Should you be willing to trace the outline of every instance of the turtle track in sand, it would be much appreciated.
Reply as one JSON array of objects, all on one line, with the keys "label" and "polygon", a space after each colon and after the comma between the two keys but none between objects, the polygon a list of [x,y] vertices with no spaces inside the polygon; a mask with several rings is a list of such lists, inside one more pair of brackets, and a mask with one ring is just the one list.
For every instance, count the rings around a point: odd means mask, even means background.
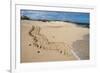
[{"label": "turtle track in sand", "polygon": [[32,27],[29,32],[30,37],[32,37],[32,45],[30,45],[34,47],[33,48],[47,50],[53,50],[57,51],[61,54],[63,55],[67,55],[67,57],[70,53],[69,54],[70,51],[68,46],[65,46],[67,45],[63,42],[49,42],[49,41],[45,35],[40,33],[41,28],[38,26],[33,26],[32,24]]}]

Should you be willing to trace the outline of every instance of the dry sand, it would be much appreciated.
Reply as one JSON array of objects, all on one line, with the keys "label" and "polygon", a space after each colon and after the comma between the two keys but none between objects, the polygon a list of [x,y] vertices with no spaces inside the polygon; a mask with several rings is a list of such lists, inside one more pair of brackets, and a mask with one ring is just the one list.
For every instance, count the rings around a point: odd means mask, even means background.
[{"label": "dry sand", "polygon": [[83,59],[89,59],[89,40],[88,36],[85,35],[89,35],[89,29],[84,27],[80,27],[73,23],[57,21],[46,22],[38,21],[25,20],[21,20],[21,61],[22,63],[29,62],[33,62],[50,61],[67,61]]}]

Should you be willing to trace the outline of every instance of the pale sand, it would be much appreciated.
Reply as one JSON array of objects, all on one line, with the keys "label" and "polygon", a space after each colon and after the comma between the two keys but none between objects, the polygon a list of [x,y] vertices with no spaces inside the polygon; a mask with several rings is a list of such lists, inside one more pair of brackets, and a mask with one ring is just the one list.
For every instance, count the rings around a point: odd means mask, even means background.
[{"label": "pale sand", "polygon": [[[76,25],[72,23],[58,21],[46,22],[38,21],[22,20],[21,23],[21,62],[33,62],[50,61],[65,61],[69,60],[69,61],[73,60],[84,59],[89,59],[89,48],[86,49],[84,46],[88,47],[89,45],[90,44],[85,44],[88,40],[83,43],[82,42],[83,46],[82,45],[81,47],[79,43],[78,45],[76,41],[80,40],[84,40],[84,39],[83,35],[84,36],[88,34],[89,34],[89,29],[87,28],[79,27]],[[38,37],[40,42],[39,44],[41,44],[46,47],[48,48],[45,49],[41,49],[34,47],[33,42],[34,42],[33,39],[34,38],[29,35],[29,32],[32,28],[32,26],[39,27],[40,27],[40,31],[39,36],[36,37]],[[82,50],[84,49],[83,53],[82,51],[77,51],[79,50],[83,49]],[[37,35],[37,32],[32,32],[32,34],[36,33]],[[50,42],[49,43],[45,42],[46,40]],[[73,50],[74,54],[70,51]],[[39,51],[41,53],[36,53]],[[84,52],[85,55],[83,55]],[[65,53],[66,51],[66,55]],[[82,54],[80,53],[82,52]]]}]

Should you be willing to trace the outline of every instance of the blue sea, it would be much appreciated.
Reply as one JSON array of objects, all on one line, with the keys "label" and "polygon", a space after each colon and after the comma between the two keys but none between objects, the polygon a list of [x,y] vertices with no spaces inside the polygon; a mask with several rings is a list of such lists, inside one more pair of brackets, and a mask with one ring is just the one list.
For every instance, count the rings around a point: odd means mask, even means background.
[{"label": "blue sea", "polygon": [[90,14],[89,13],[77,12],[68,12],[54,11],[44,11],[30,10],[21,10],[21,16],[26,16],[33,20],[50,20],[57,21],[55,20],[60,21],[66,21],[78,23],[84,23],[89,24],[90,18]]}]

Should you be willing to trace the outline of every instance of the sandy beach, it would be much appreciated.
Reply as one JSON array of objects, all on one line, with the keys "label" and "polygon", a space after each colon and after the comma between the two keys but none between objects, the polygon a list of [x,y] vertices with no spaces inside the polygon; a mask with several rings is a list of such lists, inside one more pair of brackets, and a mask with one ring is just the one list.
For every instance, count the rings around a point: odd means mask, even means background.
[{"label": "sandy beach", "polygon": [[89,28],[79,26],[73,23],[60,21],[51,21],[50,22],[48,21],[46,22],[40,21],[24,20],[21,20],[21,63],[34,62],[39,62],[43,61],[41,62],[50,61],[64,61],[81,60],[88,60],[89,58]]}]

